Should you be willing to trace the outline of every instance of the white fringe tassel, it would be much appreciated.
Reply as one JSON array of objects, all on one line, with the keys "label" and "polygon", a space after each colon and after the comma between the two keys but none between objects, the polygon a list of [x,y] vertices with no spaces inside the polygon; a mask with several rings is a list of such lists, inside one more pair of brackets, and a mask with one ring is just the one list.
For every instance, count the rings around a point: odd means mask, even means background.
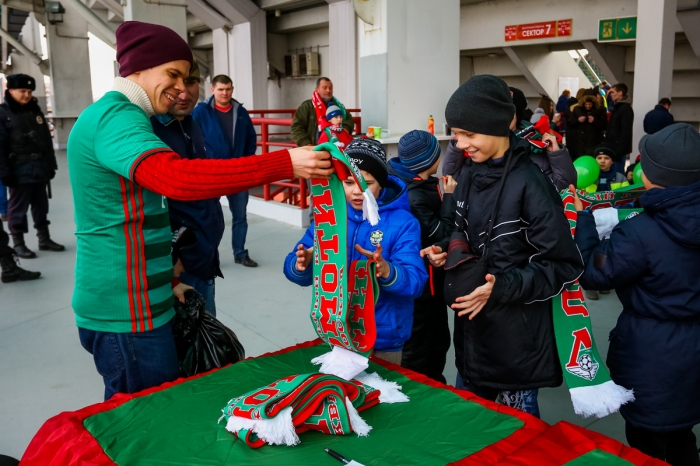
[{"label": "white fringe tassel", "polygon": [[360,415],[347,396],[345,400],[346,407],[351,425],[353,430],[358,436],[363,437],[367,436],[372,429]]},{"label": "white fringe tassel", "polygon": [[390,381],[384,379],[376,373],[369,374],[363,371],[354,378],[362,383],[380,391],[380,395],[379,399],[381,403],[389,403],[389,404],[405,402],[409,402],[409,397],[401,391],[401,387],[398,383]]},{"label": "white fringe tassel", "polygon": [[243,429],[250,430],[258,435],[258,437],[271,445],[282,445],[293,446],[299,444],[299,438],[295,430],[292,419],[292,407],[287,407],[281,411],[277,416],[269,420],[253,420],[236,416],[229,417],[226,428],[230,432],[235,433]]},{"label": "white fringe tassel", "polygon": [[337,376],[349,381],[357,375],[368,368],[368,358],[356,353],[334,345],[331,351],[313,359],[311,362],[316,365],[321,364],[320,373],[329,374]]},{"label": "white fringe tassel", "polygon": [[634,397],[633,390],[629,390],[616,384],[612,381],[608,381],[602,384],[569,389],[572,401],[576,414],[586,417],[594,416],[601,418],[618,411],[621,405],[634,401]]},{"label": "white fringe tassel", "polygon": [[363,192],[364,201],[362,206],[363,214],[363,220],[368,220],[372,226],[378,225],[377,224],[380,219],[377,202],[373,194],[368,189]]}]

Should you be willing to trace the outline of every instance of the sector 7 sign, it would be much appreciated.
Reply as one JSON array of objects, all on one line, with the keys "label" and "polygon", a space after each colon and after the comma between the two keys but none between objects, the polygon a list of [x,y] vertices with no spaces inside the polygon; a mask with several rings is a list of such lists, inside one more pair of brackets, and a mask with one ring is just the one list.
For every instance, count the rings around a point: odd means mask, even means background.
[{"label": "sector 7 sign", "polygon": [[515,25],[505,26],[505,39],[507,42],[519,40],[527,40],[571,36],[572,26],[572,19],[566,19],[564,20],[552,21]]}]

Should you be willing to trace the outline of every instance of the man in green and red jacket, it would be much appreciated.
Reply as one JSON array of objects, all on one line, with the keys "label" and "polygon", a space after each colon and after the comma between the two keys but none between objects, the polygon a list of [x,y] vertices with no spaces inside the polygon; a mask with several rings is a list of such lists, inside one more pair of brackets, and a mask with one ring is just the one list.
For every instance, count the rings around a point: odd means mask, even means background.
[{"label": "man in green and red jacket", "polygon": [[186,42],[171,29],[157,25],[128,20],[117,29],[117,56],[121,76],[115,79],[115,88],[85,110],[76,123],[68,142],[69,173],[74,196],[77,248],[73,304],[82,345],[93,355],[97,369],[104,379],[106,400],[118,392],[132,393],[173,380],[178,377],[178,365],[171,330],[174,296],[183,301],[186,285],[174,282],[170,251],[171,236],[167,199],[196,200],[217,197],[281,179],[327,177],[332,173],[329,155],[302,148],[274,152],[258,157],[227,160],[187,160],[177,155],[154,134],[149,117],[167,112],[185,91],[184,83],[193,61],[192,54]]}]

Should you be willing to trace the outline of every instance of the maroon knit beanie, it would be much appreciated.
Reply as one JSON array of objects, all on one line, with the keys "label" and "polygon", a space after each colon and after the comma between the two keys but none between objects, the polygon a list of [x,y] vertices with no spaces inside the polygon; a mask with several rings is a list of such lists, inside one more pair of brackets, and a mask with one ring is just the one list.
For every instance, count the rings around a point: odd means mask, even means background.
[{"label": "maroon knit beanie", "polygon": [[174,31],[164,26],[136,21],[126,21],[119,26],[116,31],[117,49],[116,57],[119,64],[119,72],[122,77],[176,60],[185,60],[192,64],[193,60],[192,53],[187,43]]}]

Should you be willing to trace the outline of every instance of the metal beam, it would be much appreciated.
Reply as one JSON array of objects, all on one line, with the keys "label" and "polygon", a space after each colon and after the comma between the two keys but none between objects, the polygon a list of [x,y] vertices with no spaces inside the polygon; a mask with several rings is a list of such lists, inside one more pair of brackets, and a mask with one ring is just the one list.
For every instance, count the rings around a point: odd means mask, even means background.
[{"label": "metal beam", "polygon": [[209,0],[209,3],[222,14],[234,25],[250,22],[257,13],[261,11],[251,0]]},{"label": "metal beam", "polygon": [[90,8],[79,0],[64,0],[66,4],[70,5],[79,14],[87,21],[89,25],[99,32],[102,38],[106,39],[106,42],[114,48],[116,45],[116,38],[115,31],[109,26]]},{"label": "metal beam", "polygon": [[323,28],[329,26],[329,6],[325,3],[320,6],[296,12],[292,12],[278,17],[270,17],[268,21],[268,33],[288,33],[303,30]]},{"label": "metal beam", "polygon": [[223,28],[229,30],[233,27],[232,23],[204,1],[202,0],[186,0],[187,10],[202,21],[203,21],[205,25],[211,29],[216,29]]},{"label": "metal beam", "polygon": [[44,60],[38,55],[16,39],[4,28],[0,27],[0,36],[10,44],[17,50],[25,56],[29,58],[34,64],[38,66],[42,74],[49,76],[48,60]]}]

